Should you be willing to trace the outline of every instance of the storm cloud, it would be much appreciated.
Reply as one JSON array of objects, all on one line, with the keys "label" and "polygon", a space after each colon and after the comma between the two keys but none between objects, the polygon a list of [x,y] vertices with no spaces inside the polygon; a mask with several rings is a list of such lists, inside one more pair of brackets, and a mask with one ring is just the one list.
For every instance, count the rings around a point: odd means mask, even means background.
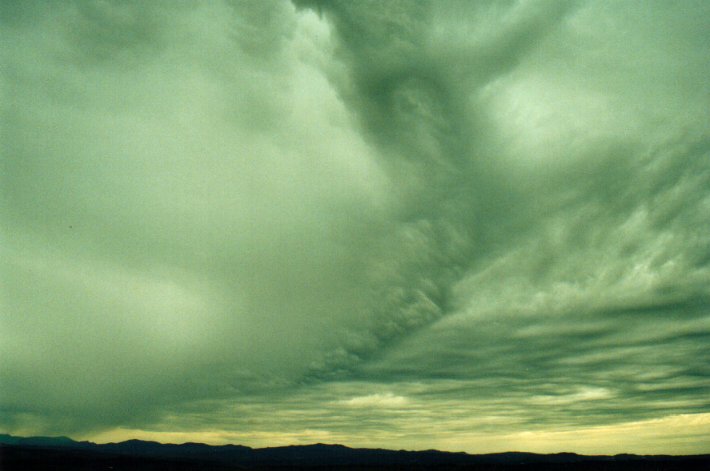
[{"label": "storm cloud", "polygon": [[0,323],[0,428],[14,434],[61,434],[102,441],[133,437],[258,445],[335,441],[349,445],[483,451],[708,452],[704,440],[710,430],[710,110],[708,2],[367,2],[301,0],[293,2],[3,2],[0,18],[2,30],[2,297]]}]

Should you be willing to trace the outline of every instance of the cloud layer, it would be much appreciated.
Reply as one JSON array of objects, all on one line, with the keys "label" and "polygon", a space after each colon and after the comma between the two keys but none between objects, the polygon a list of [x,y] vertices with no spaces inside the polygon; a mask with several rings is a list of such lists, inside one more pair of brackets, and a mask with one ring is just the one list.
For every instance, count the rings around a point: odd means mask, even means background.
[{"label": "cloud layer", "polygon": [[[12,433],[68,434],[95,439],[136,436],[253,444],[334,441],[355,445],[495,451],[511,449],[588,451],[700,452],[708,429],[710,306],[710,89],[707,53],[709,10],[705,2],[474,2],[296,2],[183,3],[6,2],[2,8],[3,53],[2,164],[2,312],[0,330],[0,427]],[[628,430],[641,430],[646,442],[622,440]],[[671,439],[681,429],[689,430],[684,440]]]}]

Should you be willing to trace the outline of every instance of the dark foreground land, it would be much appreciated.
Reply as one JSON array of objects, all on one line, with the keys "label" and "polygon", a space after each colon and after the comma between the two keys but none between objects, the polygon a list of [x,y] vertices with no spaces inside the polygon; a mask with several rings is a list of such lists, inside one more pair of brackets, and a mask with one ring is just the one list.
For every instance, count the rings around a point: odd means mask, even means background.
[{"label": "dark foreground land", "polygon": [[327,445],[323,444],[256,449],[235,445],[215,446],[193,443],[174,445],[134,440],[118,443],[99,445],[89,442],[76,442],[67,438],[23,438],[0,434],[0,471],[32,470],[83,471],[93,470],[134,471],[185,471],[190,470],[211,471],[283,469],[299,470],[303,469],[384,470],[522,470],[673,470],[710,471],[710,455],[684,456],[640,456],[636,455],[588,456],[566,453],[546,455],[519,452],[476,455],[435,451],[401,451],[374,449],[353,449],[339,445]]}]

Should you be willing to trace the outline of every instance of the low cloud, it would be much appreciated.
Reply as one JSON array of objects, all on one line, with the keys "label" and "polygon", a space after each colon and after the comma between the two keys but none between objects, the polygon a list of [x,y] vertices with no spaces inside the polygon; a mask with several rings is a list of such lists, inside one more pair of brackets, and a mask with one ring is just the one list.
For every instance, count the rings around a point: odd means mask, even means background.
[{"label": "low cloud", "polygon": [[370,395],[354,397],[350,399],[342,401],[343,404],[350,407],[359,407],[394,408],[405,406],[408,402],[407,398],[389,393],[376,393]]}]

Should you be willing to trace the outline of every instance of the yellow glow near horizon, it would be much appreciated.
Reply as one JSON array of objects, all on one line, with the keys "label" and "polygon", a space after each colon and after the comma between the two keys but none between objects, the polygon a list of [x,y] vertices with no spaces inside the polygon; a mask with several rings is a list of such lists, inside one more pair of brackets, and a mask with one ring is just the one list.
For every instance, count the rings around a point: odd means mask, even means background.
[{"label": "yellow glow near horizon", "polygon": [[79,438],[99,443],[119,442],[134,439],[176,444],[194,442],[216,445],[232,444],[250,446],[254,448],[319,443],[342,444],[356,448],[369,448],[382,447],[381,439],[389,439],[391,443],[400,443],[395,448],[418,450],[435,448],[447,451],[463,451],[474,454],[513,451],[523,451],[539,453],[575,452],[580,454],[609,455],[624,453],[645,454],[703,454],[709,451],[706,440],[710,433],[710,413],[673,415],[657,419],[621,423],[612,425],[562,430],[536,430],[497,434],[475,432],[458,434],[445,433],[438,437],[434,426],[426,424],[427,428],[432,430],[431,436],[426,442],[399,436],[371,438],[353,433],[349,438],[342,434],[321,430],[306,430],[288,433],[276,431],[238,432],[224,430],[185,432],[117,428]]}]

